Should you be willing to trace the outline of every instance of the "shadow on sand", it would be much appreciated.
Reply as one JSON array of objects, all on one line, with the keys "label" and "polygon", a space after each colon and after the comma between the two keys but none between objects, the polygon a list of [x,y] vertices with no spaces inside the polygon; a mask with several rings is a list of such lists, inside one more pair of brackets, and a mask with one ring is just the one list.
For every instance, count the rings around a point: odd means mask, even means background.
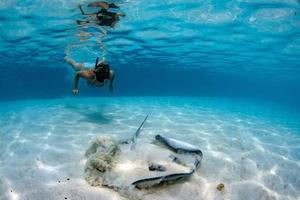
[{"label": "shadow on sand", "polygon": [[109,124],[112,120],[113,119],[109,116],[105,115],[100,111],[94,111],[92,112],[79,112],[81,115],[85,117],[85,118],[80,120],[79,122],[87,122],[101,124]]},{"label": "shadow on sand", "polygon": [[105,107],[86,106],[70,105],[66,105],[65,108],[69,109],[75,112],[84,117],[77,121],[80,123],[81,122],[85,122],[101,124],[109,124],[114,119],[110,116],[105,114]]}]

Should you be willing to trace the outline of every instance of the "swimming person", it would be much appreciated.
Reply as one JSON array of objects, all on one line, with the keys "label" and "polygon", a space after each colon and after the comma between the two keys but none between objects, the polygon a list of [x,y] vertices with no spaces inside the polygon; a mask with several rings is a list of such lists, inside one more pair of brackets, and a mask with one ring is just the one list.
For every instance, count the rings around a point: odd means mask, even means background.
[{"label": "swimming person", "polygon": [[[109,4],[108,3],[106,7],[104,3],[106,2],[94,2],[99,4],[101,4],[96,6],[98,7],[101,7],[101,10],[96,13],[85,13],[83,10],[81,5],[79,5],[79,8],[81,12],[81,14],[87,16],[87,19],[85,20],[77,20],[77,24],[80,25],[87,25],[87,24],[103,26],[108,26],[113,28],[118,21],[119,21],[121,16],[123,17],[126,15],[123,13],[117,13],[108,11],[109,8],[112,8],[112,7],[109,6],[112,4]],[[113,5],[114,5],[113,9],[114,8],[117,7],[114,3]],[[90,8],[91,7],[90,5],[92,4],[89,4]],[[93,7],[97,7],[95,6],[93,6]]]},{"label": "swimming person", "polygon": [[109,81],[109,88],[110,92],[113,92],[113,82],[115,75],[114,71],[110,69],[110,67],[106,62],[104,58],[99,64],[98,61],[99,59],[97,58],[94,68],[86,68],[84,64],[75,62],[75,61],[67,56],[65,56],[65,58],[66,62],[70,64],[76,71],[74,78],[73,95],[77,95],[78,91],[78,87],[79,79],[82,78],[86,79],[88,84],[95,87],[101,87],[104,85]]}]

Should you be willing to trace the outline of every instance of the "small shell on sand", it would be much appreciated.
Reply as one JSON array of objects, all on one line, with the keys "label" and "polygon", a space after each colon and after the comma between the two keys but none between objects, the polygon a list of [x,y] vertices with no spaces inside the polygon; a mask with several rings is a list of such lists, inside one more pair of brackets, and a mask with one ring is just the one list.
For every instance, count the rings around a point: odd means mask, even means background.
[{"label": "small shell on sand", "polygon": [[221,184],[218,184],[217,189],[218,191],[223,192],[224,192],[225,188],[225,185],[223,183],[219,183]]}]

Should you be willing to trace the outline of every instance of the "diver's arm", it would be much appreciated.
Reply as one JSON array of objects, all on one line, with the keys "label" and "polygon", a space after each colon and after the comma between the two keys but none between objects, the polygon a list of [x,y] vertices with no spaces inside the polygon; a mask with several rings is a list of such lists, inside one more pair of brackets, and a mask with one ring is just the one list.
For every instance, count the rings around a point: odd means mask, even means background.
[{"label": "diver's arm", "polygon": [[125,13],[121,12],[115,14],[117,15],[115,16],[120,17],[125,17],[126,16]]},{"label": "diver's arm", "polygon": [[101,39],[108,34],[107,33],[107,32],[103,27],[99,26],[94,27],[97,28],[101,31],[103,35],[102,34]]},{"label": "diver's arm", "polygon": [[80,72],[77,72],[75,76],[74,75],[74,79],[73,94],[76,95],[77,95],[78,91],[78,85],[81,74]]},{"label": "diver's arm", "polygon": [[111,78],[109,84],[109,88],[110,92],[113,92],[113,83],[115,75],[114,71],[112,71],[111,74]]},{"label": "diver's arm", "polygon": [[94,70],[83,70],[76,72],[76,74],[74,78],[74,81],[73,92],[75,96],[78,92],[78,85],[80,78],[83,78],[89,81],[93,81],[95,75],[94,74]]}]

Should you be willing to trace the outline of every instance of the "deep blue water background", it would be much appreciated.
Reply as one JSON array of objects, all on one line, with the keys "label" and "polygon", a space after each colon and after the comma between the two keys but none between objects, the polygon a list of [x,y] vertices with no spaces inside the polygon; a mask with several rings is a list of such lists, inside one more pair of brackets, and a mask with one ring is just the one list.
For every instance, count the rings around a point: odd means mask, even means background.
[{"label": "deep blue water background", "polygon": [[[119,4],[126,17],[121,19],[114,29],[107,28],[108,32],[103,42],[107,50],[107,60],[116,71],[115,90],[113,96],[203,96],[228,97],[266,100],[270,102],[279,102],[299,110],[300,104],[300,2],[295,0],[277,1],[279,0],[259,1],[237,0],[192,0],[187,2],[182,0],[154,1],[113,1]],[[77,8],[78,4],[87,5],[88,1],[71,0],[33,1],[34,0],[20,1],[0,1],[0,37],[1,72],[0,77],[0,100],[7,100],[41,98],[51,98],[71,96],[73,74],[73,70],[64,60],[64,50],[68,45],[77,44],[71,53],[72,58],[80,62],[93,63],[96,57],[101,56],[102,51],[96,41],[97,36],[85,37],[78,35],[83,31],[100,35],[96,27],[81,28],[76,25],[75,20],[83,18]],[[89,87],[81,80],[79,96],[110,96],[107,88],[97,89]]]}]

